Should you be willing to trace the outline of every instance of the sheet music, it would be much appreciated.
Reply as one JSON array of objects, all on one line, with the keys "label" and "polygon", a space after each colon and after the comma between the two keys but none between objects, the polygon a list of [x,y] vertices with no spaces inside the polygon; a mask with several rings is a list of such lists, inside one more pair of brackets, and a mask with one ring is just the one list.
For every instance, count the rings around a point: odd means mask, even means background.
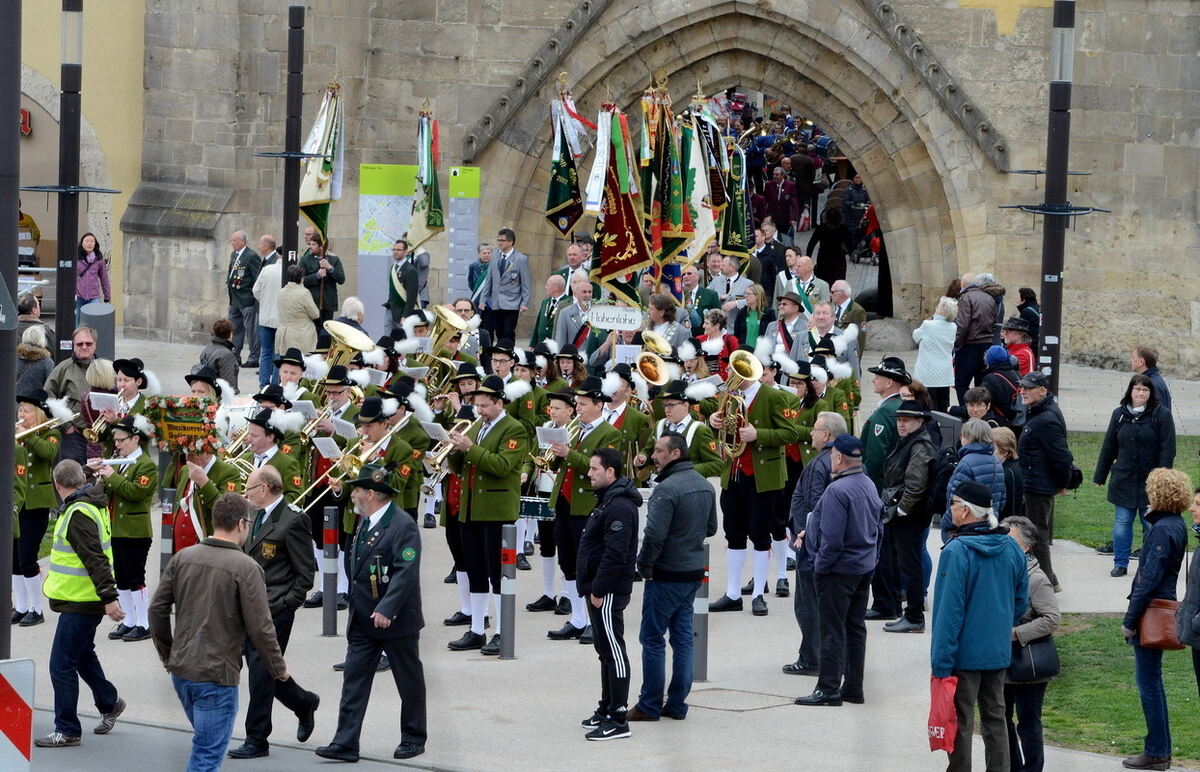
[{"label": "sheet music", "polygon": [[540,448],[546,448],[553,444],[568,444],[569,436],[567,429],[564,427],[536,427],[537,440]]},{"label": "sheet music", "polygon": [[332,418],[331,420],[336,434],[341,437],[349,439],[353,439],[357,437],[357,432],[354,424],[339,418]]},{"label": "sheet music", "polygon": [[371,384],[378,387],[384,386],[389,377],[389,373],[385,371],[374,369],[366,369]]},{"label": "sheet music", "polygon": [[411,377],[416,381],[422,381],[426,376],[429,370],[429,367],[413,367],[409,368],[401,368],[401,371],[405,374]]},{"label": "sheet music", "polygon": [[344,454],[333,438],[329,437],[314,437],[312,440],[313,447],[325,458],[331,460],[335,460],[339,458]]},{"label": "sheet music", "polygon": [[641,352],[642,347],[638,345],[618,344],[615,347],[615,361],[618,363],[624,363],[632,365],[635,363],[637,355]]},{"label": "sheet music", "polygon": [[433,422],[421,422],[421,425],[432,440],[436,442],[444,442],[450,439],[449,434],[445,427],[440,424]]},{"label": "sheet music", "polygon": [[116,412],[119,402],[118,395],[94,391],[88,392],[90,407],[97,412],[102,412],[105,410],[111,410]]},{"label": "sheet music", "polygon": [[293,410],[299,413],[307,420],[312,420],[318,416],[318,412],[310,400],[298,400],[293,403]]}]

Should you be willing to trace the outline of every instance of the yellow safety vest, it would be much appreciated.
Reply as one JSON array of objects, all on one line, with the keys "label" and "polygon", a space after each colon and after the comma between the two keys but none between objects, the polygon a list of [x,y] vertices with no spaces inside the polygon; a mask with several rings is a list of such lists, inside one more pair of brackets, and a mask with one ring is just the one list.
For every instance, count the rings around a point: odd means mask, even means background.
[{"label": "yellow safety vest", "polygon": [[111,525],[108,512],[90,503],[75,502],[59,517],[54,530],[48,574],[43,586],[43,593],[50,599],[73,602],[97,602],[101,600],[84,564],[66,538],[70,519],[76,513],[80,513],[92,519],[97,525],[102,549],[111,568],[113,561],[111,538]]}]

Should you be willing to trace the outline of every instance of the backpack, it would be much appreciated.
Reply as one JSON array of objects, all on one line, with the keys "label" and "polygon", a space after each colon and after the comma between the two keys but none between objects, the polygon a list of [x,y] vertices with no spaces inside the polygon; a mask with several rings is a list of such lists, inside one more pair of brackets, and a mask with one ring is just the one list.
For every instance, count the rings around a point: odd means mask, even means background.
[{"label": "backpack", "polygon": [[930,467],[930,482],[925,501],[926,510],[929,514],[932,522],[939,522],[946,509],[946,499],[948,484],[955,470],[958,459],[956,451],[951,448],[942,448],[936,451]]},{"label": "backpack", "polygon": [[[1014,428],[1023,427],[1027,421],[1027,408],[1021,399],[1019,387],[1001,373],[997,372],[998,376],[1010,387],[1011,391],[1007,404],[997,411],[1007,419]],[[994,410],[999,406],[993,405]]]}]

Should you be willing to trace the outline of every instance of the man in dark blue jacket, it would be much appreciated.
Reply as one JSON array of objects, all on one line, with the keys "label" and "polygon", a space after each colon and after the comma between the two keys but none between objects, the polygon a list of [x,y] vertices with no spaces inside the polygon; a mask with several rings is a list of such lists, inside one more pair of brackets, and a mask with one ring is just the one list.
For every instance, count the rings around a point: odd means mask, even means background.
[{"label": "man in dark blue jacket", "polygon": [[805,549],[812,555],[821,634],[820,673],[815,690],[809,695],[795,699],[796,705],[839,706],[845,701],[862,704],[866,638],[865,615],[871,577],[878,559],[881,502],[874,483],[864,474],[862,442],[852,435],[843,434],[835,438],[830,456],[832,479],[809,518],[805,538]]},{"label": "man in dark blue jacket", "polygon": [[1039,528],[1039,539],[1032,552],[1057,592],[1060,584],[1052,568],[1049,546],[1053,537],[1052,528],[1055,496],[1065,491],[1070,481],[1073,459],[1067,440],[1065,421],[1054,396],[1049,390],[1049,378],[1039,371],[1033,371],[1020,379],[1021,399],[1027,409],[1028,419],[1018,441],[1019,461],[1023,477],[1026,516]]},{"label": "man in dark blue jacket", "polygon": [[1156,348],[1142,343],[1133,349],[1130,359],[1131,367],[1134,372],[1145,375],[1150,378],[1153,384],[1154,392],[1158,400],[1167,410],[1171,410],[1171,394],[1157,366],[1158,358],[1158,352]]},{"label": "man in dark blue jacket", "polygon": [[641,496],[630,479],[623,476],[622,452],[611,448],[599,448],[590,458],[588,477],[597,496],[597,504],[590,514],[582,532],[577,556],[576,579],[579,593],[587,602],[590,622],[594,631],[593,643],[601,663],[602,697],[594,714],[582,722],[582,727],[590,729],[585,739],[596,741],[624,738],[631,735],[627,721],[630,665],[623,637],[623,612],[629,603],[634,578],[638,535],[638,509],[642,502]]}]

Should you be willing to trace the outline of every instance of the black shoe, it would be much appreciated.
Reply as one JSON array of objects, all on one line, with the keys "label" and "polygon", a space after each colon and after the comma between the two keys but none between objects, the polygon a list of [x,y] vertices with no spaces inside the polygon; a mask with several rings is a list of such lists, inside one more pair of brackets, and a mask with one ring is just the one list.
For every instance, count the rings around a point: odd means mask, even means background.
[{"label": "black shoe", "polygon": [[593,629],[590,624],[586,625],[579,637],[579,644],[584,645],[593,645]]},{"label": "black shoe", "polygon": [[10,622],[12,624],[18,624],[24,617],[29,611],[19,611],[15,609],[12,612]]},{"label": "black shoe", "polygon": [[148,629],[139,625],[130,629],[121,639],[126,642],[135,642],[149,639],[151,635]]},{"label": "black shoe", "polygon": [[351,762],[356,762],[360,759],[358,751],[336,744],[320,747],[315,750],[316,755],[322,758],[340,761]]},{"label": "black shoe", "polygon": [[19,622],[19,627],[29,627],[41,624],[45,621],[44,616],[41,612],[30,610]]},{"label": "black shoe", "polygon": [[754,581],[752,577],[741,589],[741,595],[748,596],[752,594],[754,587]]},{"label": "black shoe", "polygon": [[253,744],[247,742],[242,745],[232,749],[227,752],[227,756],[232,759],[249,759],[265,757],[269,756],[269,748]]},{"label": "black shoe", "polygon": [[794,558],[788,556],[786,563],[786,569],[789,571],[794,571],[796,567],[796,563]]},{"label": "black shoe", "polygon": [[866,699],[861,695],[850,695],[842,694],[842,701],[846,703],[859,704],[864,704]]},{"label": "black shoe", "polygon": [[518,570],[527,571],[531,570],[531,566],[526,556],[522,553],[518,553],[517,557],[516,566]]},{"label": "black shoe", "polygon": [[526,610],[532,612],[552,611],[556,609],[557,605],[555,600],[546,595],[543,595],[533,602],[525,605]]},{"label": "black shoe", "polygon": [[1141,548],[1131,550],[1130,557],[1133,560],[1140,560]]},{"label": "black shoe", "polygon": [[777,580],[775,592],[776,596],[785,598],[790,596],[790,586],[788,578],[782,578]]},{"label": "black shoe", "polygon": [[121,640],[132,628],[120,622],[108,635],[109,640]]},{"label": "black shoe", "polygon": [[[1122,577],[1126,576],[1128,572],[1126,567],[1118,566],[1114,566],[1110,572],[1110,577]],[[22,626],[24,626],[24,622],[22,622]]]},{"label": "black shoe", "polygon": [[568,621],[559,630],[551,630],[547,632],[547,637],[552,640],[567,640],[580,638],[586,628],[578,628]]},{"label": "black shoe", "polygon": [[349,598],[347,593],[338,593],[337,596],[336,609],[339,611],[343,611],[349,609]]},{"label": "black shoe", "polygon": [[452,616],[443,620],[443,624],[447,626],[458,626],[469,625],[471,621],[471,616],[460,611],[456,611]]},{"label": "black shoe", "polygon": [[752,614],[756,616],[764,616],[768,615],[768,608],[763,595],[757,595],[752,601]]},{"label": "black shoe", "polygon": [[818,669],[798,660],[797,662],[785,664],[782,668],[783,673],[791,675],[812,676],[820,675]]},{"label": "black shoe", "polygon": [[456,571],[452,568],[447,576],[444,578],[443,583],[446,584],[457,584]]},{"label": "black shoe", "polygon": [[592,741],[603,741],[630,737],[630,729],[627,722],[623,722],[619,723],[610,718],[606,718],[600,725],[585,735],[585,739]]},{"label": "black shoe", "polygon": [[393,754],[394,759],[406,759],[421,755],[426,751],[424,745],[408,742],[403,742],[397,746]]},{"label": "black shoe", "polygon": [[721,595],[723,596],[715,602],[709,604],[709,612],[742,611],[744,607],[742,598],[735,599],[731,599],[726,595]]},{"label": "black shoe", "polygon": [[914,633],[919,634],[925,632],[925,626],[924,622],[914,622],[904,617],[900,617],[902,618],[883,624],[883,631],[891,633]]},{"label": "black shoe", "polygon": [[376,668],[376,672],[385,672],[391,669],[390,661],[387,655],[382,654]]},{"label": "black shoe", "polygon": [[1142,753],[1135,756],[1124,759],[1122,763],[1124,768],[1144,770],[1168,770],[1171,765],[1171,756],[1155,757]]},{"label": "black shoe", "polygon": [[818,689],[813,691],[810,695],[797,698],[793,703],[797,705],[820,706],[841,706],[844,701],[839,691],[824,692]]},{"label": "black shoe", "polygon": [[486,656],[496,656],[500,654],[501,650],[501,644],[502,636],[499,634],[494,634],[488,642],[481,647],[480,653]]},{"label": "black shoe", "polygon": [[345,661],[332,665],[332,669],[336,672],[343,672],[345,668]]},{"label": "black shoe", "polygon": [[320,696],[313,692],[311,706],[306,710],[298,715],[298,726],[296,735],[297,741],[302,743],[307,741],[311,735],[315,727],[315,715],[320,703]]},{"label": "black shoe", "polygon": [[485,636],[471,632],[473,631],[467,630],[460,639],[448,643],[448,648],[453,651],[464,651],[477,649],[481,649],[485,643]]},{"label": "black shoe", "polygon": [[304,608],[320,608],[323,604],[323,591],[315,591],[308,596],[302,604]]},{"label": "black shoe", "polygon": [[523,551],[526,556],[533,556],[535,549],[534,545],[532,541],[525,541],[523,547]]},{"label": "black shoe", "polygon": [[593,729],[600,726],[606,718],[606,714],[602,713],[598,710],[588,718],[581,721],[581,727],[588,729]]},{"label": "black shoe", "polygon": [[1098,554],[1104,554],[1106,555],[1114,553],[1114,545],[1112,541],[1110,541],[1105,544],[1097,548],[1096,550]]},{"label": "black shoe", "polygon": [[560,596],[556,607],[554,613],[561,616],[569,616],[572,612],[572,606],[570,600],[564,596]]},{"label": "black shoe", "polygon": [[427,529],[433,529],[437,527],[437,519],[432,513],[424,515],[423,527]]},{"label": "black shoe", "polygon": [[899,614],[886,614],[873,609],[868,609],[863,618],[868,621],[891,621],[899,618]]}]

